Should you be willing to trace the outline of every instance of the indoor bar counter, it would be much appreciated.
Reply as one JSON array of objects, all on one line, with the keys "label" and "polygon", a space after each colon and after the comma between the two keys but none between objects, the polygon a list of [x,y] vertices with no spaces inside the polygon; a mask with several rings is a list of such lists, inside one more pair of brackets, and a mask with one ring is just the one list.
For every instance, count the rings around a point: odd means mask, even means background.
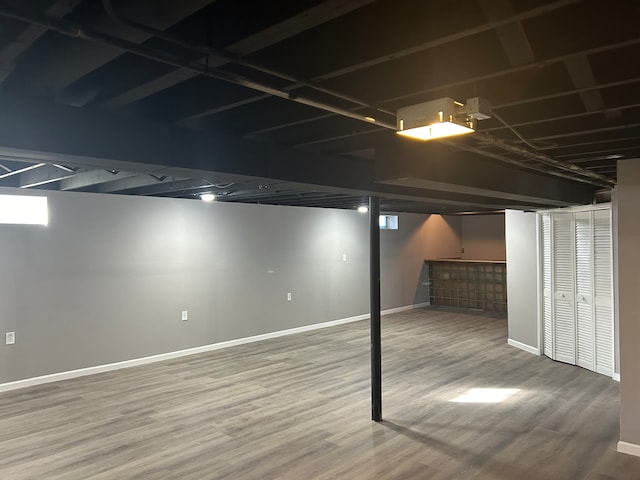
[{"label": "indoor bar counter", "polygon": [[459,259],[428,259],[424,261],[428,265],[430,292],[430,304],[489,311],[506,312],[507,297],[506,286],[506,261],[471,260]]}]

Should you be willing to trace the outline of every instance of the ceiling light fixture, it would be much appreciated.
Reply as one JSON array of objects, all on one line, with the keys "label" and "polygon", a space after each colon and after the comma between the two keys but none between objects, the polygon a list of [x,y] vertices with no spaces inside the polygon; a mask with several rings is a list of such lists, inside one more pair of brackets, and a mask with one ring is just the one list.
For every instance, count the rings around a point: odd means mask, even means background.
[{"label": "ceiling light fixture", "polygon": [[358,210],[359,213],[367,213],[369,211],[367,206],[363,205],[361,206],[359,206],[357,210]]},{"label": "ceiling light fixture", "polygon": [[465,104],[446,97],[435,100],[401,108],[397,112],[397,133],[403,136],[423,140],[428,140],[448,137],[472,133],[476,130],[476,121],[490,118],[491,109],[487,101],[477,97],[469,99]]},{"label": "ceiling light fixture", "polygon": [[207,202],[211,202],[215,199],[215,195],[212,193],[205,193],[200,195],[201,200]]}]

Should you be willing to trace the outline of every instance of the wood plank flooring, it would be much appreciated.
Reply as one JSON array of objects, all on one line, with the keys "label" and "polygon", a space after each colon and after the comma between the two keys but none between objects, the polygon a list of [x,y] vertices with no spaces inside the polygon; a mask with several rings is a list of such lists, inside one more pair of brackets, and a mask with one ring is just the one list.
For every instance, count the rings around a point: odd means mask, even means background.
[{"label": "wood plank flooring", "polygon": [[[618,384],[605,376],[522,352],[506,344],[506,320],[494,314],[472,314],[441,308],[429,308],[383,317],[383,423],[370,422],[368,322],[364,321],[149,365],[0,394],[0,480],[40,479],[53,480],[193,479],[317,479],[632,480],[640,480],[640,458],[617,453],[618,427]],[[502,403],[458,403],[450,401],[471,388],[505,388],[518,390]]]}]

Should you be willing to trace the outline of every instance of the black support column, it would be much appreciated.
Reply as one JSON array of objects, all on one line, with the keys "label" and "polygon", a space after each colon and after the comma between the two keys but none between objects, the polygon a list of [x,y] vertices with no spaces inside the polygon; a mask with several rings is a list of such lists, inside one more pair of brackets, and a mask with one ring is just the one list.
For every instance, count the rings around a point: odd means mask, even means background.
[{"label": "black support column", "polygon": [[371,383],[372,405],[372,420],[378,422],[382,420],[382,383],[381,360],[381,319],[380,296],[380,239],[379,218],[380,206],[378,197],[369,197],[370,248],[370,326],[371,348]]}]

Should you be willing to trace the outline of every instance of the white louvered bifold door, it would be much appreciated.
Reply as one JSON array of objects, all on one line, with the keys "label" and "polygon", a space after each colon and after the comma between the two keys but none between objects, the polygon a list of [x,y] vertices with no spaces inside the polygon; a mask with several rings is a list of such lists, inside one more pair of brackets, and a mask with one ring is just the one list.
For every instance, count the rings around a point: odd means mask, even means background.
[{"label": "white louvered bifold door", "polygon": [[542,311],[542,316],[544,331],[544,355],[554,359],[553,340],[554,337],[553,332],[554,328],[552,304],[552,267],[553,263],[552,254],[551,217],[548,213],[541,216],[542,247],[541,251],[542,255],[542,290],[543,294]]},{"label": "white louvered bifold door", "polygon": [[609,376],[613,375],[614,341],[613,312],[613,301],[612,250],[612,238],[610,210],[598,210],[593,212],[594,246],[594,271],[595,335],[595,371]]},{"label": "white louvered bifold door", "polygon": [[594,354],[595,328],[593,310],[593,247],[592,212],[577,212],[575,216],[575,294],[576,322],[576,364],[590,370],[594,370]]},{"label": "white louvered bifold door", "polygon": [[576,364],[576,321],[574,297],[575,284],[574,257],[575,259],[574,242],[573,213],[555,213],[552,218],[552,251],[554,268],[553,275],[553,310],[555,323],[554,334],[554,356],[556,360],[572,364]]}]

